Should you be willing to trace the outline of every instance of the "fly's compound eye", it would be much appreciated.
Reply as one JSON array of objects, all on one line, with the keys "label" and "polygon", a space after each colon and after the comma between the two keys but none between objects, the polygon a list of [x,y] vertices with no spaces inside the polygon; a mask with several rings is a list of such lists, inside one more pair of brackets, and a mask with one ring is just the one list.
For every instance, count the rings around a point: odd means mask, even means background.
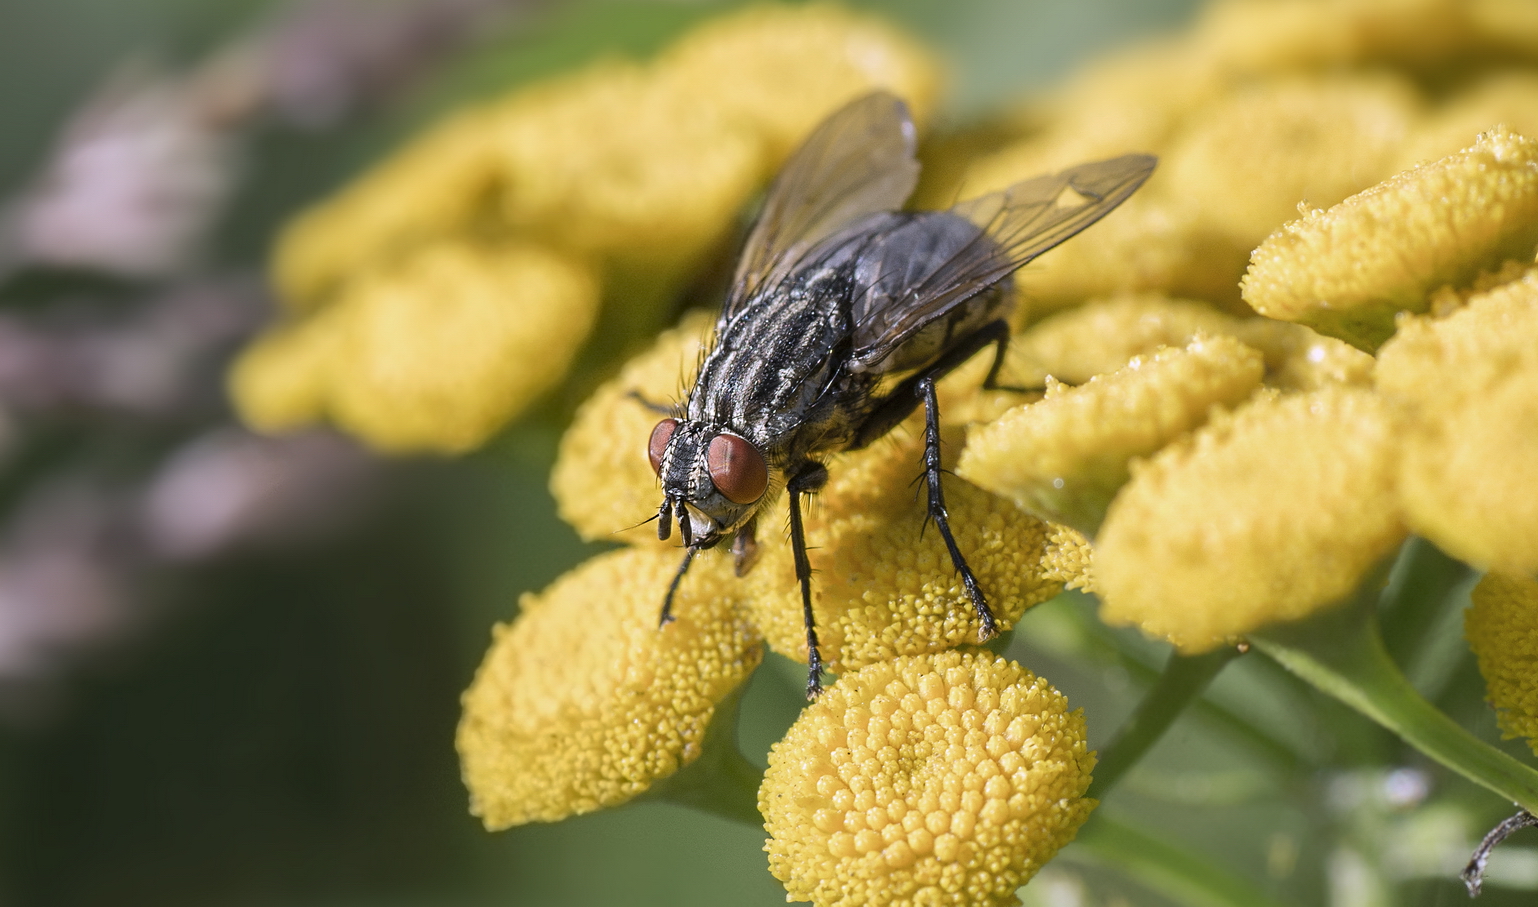
[{"label": "fly's compound eye", "polygon": [[735,435],[719,434],[709,443],[706,460],[712,482],[727,499],[737,504],[749,504],[759,499],[768,487],[768,470],[762,454],[748,441]]},{"label": "fly's compound eye", "polygon": [[654,472],[660,475],[663,456],[678,424],[677,419],[667,418],[660,421],[652,431],[648,444],[648,457]]}]

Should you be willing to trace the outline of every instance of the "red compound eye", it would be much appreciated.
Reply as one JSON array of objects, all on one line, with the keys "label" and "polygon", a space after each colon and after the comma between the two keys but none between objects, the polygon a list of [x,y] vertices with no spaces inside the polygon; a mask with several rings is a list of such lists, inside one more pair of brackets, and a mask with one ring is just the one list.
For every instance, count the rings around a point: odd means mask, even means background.
[{"label": "red compound eye", "polygon": [[759,499],[767,489],[768,479],[767,467],[762,455],[749,441],[735,435],[719,434],[711,441],[707,451],[707,464],[712,481],[720,492],[729,500],[738,504],[749,504]]},{"label": "red compound eye", "polygon": [[648,456],[654,472],[660,475],[662,460],[669,442],[678,424],[677,419],[667,418],[660,421],[652,431],[648,444]]}]

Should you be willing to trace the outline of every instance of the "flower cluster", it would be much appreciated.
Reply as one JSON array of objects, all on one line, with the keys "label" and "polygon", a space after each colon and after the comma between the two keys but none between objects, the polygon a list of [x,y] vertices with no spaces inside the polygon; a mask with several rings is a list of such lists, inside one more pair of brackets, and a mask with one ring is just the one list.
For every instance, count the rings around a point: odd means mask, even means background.
[{"label": "flower cluster", "polygon": [[[1131,624],[1189,654],[1209,651],[1348,600],[1412,531],[1490,575],[1467,624],[1506,728],[1532,737],[1531,646],[1521,630],[1538,554],[1538,141],[1538,77],[1514,66],[1538,58],[1538,35],[1518,1],[1239,0],[1214,7],[1188,34],[1126,52],[981,130],[930,144],[919,204],[939,205],[1090,159],[1141,150],[1161,155],[1160,171],[1120,210],[1019,277],[1022,301],[1001,383],[1046,394],[979,389],[987,362],[970,362],[939,384],[950,522],[1004,629],[1066,586],[1095,591],[1107,623]],[[816,7],[753,10],[700,27],[648,65],[607,63],[456,116],[296,223],[281,243],[276,275],[292,304],[288,322],[248,351],[231,380],[248,419],[275,428],[326,417],[385,449],[472,450],[554,382],[597,325],[641,335],[661,325],[665,306],[731,232],[739,207],[823,114],[876,85],[906,96],[922,118],[935,100],[935,66],[907,40],[859,16]],[[770,867],[793,897],[821,903],[1010,903],[1015,889],[1072,837],[1092,807],[1082,719],[1049,686],[1009,660],[959,648],[978,640],[978,619],[910,484],[921,464],[922,425],[910,420],[867,449],[835,455],[806,522],[824,657],[841,679],[775,746],[758,801],[769,831]],[[676,554],[643,523],[660,501],[644,452],[660,405],[678,401],[710,340],[711,318],[694,313],[661,335],[575,410],[550,481],[560,513],[583,537],[626,546],[577,568],[535,597],[498,637],[466,699],[459,744],[476,811],[494,828],[624,803],[700,759],[708,723],[758,662],[760,645],[805,663],[800,593],[787,540],[761,524],[756,567],[733,578],[726,552],[703,552],[679,581]],[[1510,62],[1448,77],[1450,64],[1485,55]],[[676,580],[675,623],[657,628],[657,609]]]},{"label": "flower cluster", "polygon": [[678,288],[731,233],[741,209],[809,128],[842,103],[879,86],[905,97],[922,120],[937,94],[937,67],[927,53],[882,23],[832,7],[753,9],[703,25],[648,63],[600,63],[456,113],[297,219],[279,239],[273,278],[289,308],[286,317],[240,359],[230,380],[233,398],[247,422],[266,430],[283,430],[326,418],[379,450],[460,452],[475,449],[560,381],[598,322],[630,336],[659,327]]}]

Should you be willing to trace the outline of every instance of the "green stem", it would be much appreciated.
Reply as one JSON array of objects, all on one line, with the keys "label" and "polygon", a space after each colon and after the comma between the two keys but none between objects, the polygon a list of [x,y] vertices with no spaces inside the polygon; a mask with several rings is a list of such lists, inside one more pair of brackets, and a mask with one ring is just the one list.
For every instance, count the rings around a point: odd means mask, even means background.
[{"label": "green stem", "polygon": [[1349,605],[1298,623],[1279,625],[1250,636],[1251,644],[1307,682],[1365,715],[1428,757],[1531,812],[1538,808],[1538,772],[1472,735],[1418,694],[1388,655],[1379,632],[1374,603],[1374,583],[1366,583],[1362,594]]},{"label": "green stem", "polygon": [[1096,766],[1087,796],[1101,800],[1115,785],[1162,737],[1171,725],[1205,690],[1212,680],[1240,652],[1232,646],[1201,655],[1184,656],[1172,651],[1161,675],[1104,751]]},{"label": "green stem", "polygon": [[737,718],[743,687],[739,689],[717,706],[703,741],[701,755],[692,763],[652,787],[641,799],[657,799],[709,813],[728,820],[762,828],[763,820],[757,808],[757,791],[763,776],[763,771],[742,755],[737,743]]},{"label": "green stem", "polygon": [[1271,898],[1243,879],[1171,842],[1168,835],[1150,833],[1097,811],[1079,832],[1072,847],[1064,851],[1063,859],[1096,864],[1121,873],[1174,902],[1191,907],[1283,907],[1282,903]]}]

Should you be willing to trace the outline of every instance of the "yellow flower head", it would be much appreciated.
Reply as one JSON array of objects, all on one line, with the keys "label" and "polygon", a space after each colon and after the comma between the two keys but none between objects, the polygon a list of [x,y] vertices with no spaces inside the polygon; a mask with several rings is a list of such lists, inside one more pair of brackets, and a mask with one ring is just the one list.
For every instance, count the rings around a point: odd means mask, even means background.
[{"label": "yellow flower head", "polygon": [[660,629],[657,622],[662,595],[678,564],[669,551],[629,549],[598,556],[562,577],[541,593],[523,596],[519,618],[494,630],[494,641],[463,700],[464,712],[457,738],[464,778],[472,798],[472,811],[492,830],[533,821],[551,821],[626,802],[699,756],[705,732],[718,703],[739,686],[761,660],[760,638],[739,612],[729,571],[701,558],[674,604],[675,621]]},{"label": "yellow flower head", "polygon": [[1409,318],[1380,354],[1376,381],[1384,394],[1401,407],[1406,417],[1400,482],[1405,511],[1411,527],[1454,555],[1477,565],[1513,572],[1538,571],[1538,478],[1538,273],[1530,272],[1521,279],[1473,297],[1446,318]]},{"label": "yellow flower head", "polygon": [[1487,699],[1496,710],[1499,725],[1506,737],[1524,737],[1538,755],[1538,580],[1524,575],[1489,573],[1476,586],[1472,595],[1472,606],[1465,614],[1464,630],[1487,685]]},{"label": "yellow flower head", "polygon": [[482,246],[456,241],[421,247],[391,266],[380,266],[354,280],[332,306],[249,350],[236,366],[232,388],[237,406],[252,424],[275,428],[290,428],[323,407],[336,422],[380,450],[461,452],[481,445],[521,409],[555,383],[589,331],[598,308],[597,283],[584,267],[554,252],[534,246]]},{"label": "yellow flower head", "polygon": [[1132,479],[1111,506],[1095,545],[1096,584],[1103,601],[1102,616],[1108,623],[1135,625],[1189,653],[1204,652],[1268,623],[1296,619],[1350,595],[1365,574],[1405,537],[1394,492],[1393,426],[1384,404],[1369,390],[1333,387],[1305,394],[1263,393],[1233,414],[1221,416],[1133,468]]},{"label": "yellow flower head", "polygon": [[340,337],[336,327],[339,309],[331,307],[309,316],[270,328],[243,350],[233,364],[228,375],[228,391],[242,420],[257,431],[277,433],[296,429],[325,418],[336,348]]},{"label": "yellow flower head", "polygon": [[699,98],[700,85],[684,86],[663,77],[653,68],[611,62],[528,89],[504,102],[499,112],[495,149],[505,182],[501,211],[509,225],[530,231],[554,243],[595,254],[667,266],[691,261],[724,236],[766,169],[760,135]]},{"label": "yellow flower head", "polygon": [[703,312],[688,314],[679,326],[664,332],[651,348],[628,362],[617,376],[597,389],[579,408],[562,439],[549,483],[560,516],[585,539],[657,544],[655,526],[638,524],[655,514],[660,500],[660,485],[645,456],[649,437],[662,415],[641,401],[669,407],[679,400],[702,357],[713,320]]},{"label": "yellow flower head", "polygon": [[[805,519],[809,559],[813,569],[813,600],[822,658],[835,674],[899,656],[939,651],[979,641],[980,623],[938,532],[926,523],[926,504],[913,483],[922,472],[923,424],[911,421],[868,449],[828,458],[829,484],[813,498]],[[1050,577],[1049,526],[1008,500],[946,474],[943,489],[955,539],[981,585],[1001,629],[1011,627],[1028,608],[1058,594],[1062,583]],[[772,650],[804,663],[807,659],[800,592],[779,516],[766,518],[757,535],[764,556],[746,579],[751,612]],[[960,450],[962,438],[959,428],[941,428],[945,452]]]},{"label": "yellow flower head", "polygon": [[748,124],[765,140],[769,166],[777,166],[825,116],[848,101],[881,87],[907,100],[918,122],[927,122],[941,91],[941,73],[931,53],[885,22],[832,5],[810,4],[801,6],[759,6],[703,24],[679,40],[658,61],[659,68],[678,81],[681,90]]},{"label": "yellow flower head", "polygon": [[1146,357],[1135,357],[1119,371],[1094,377],[1085,385],[1069,388],[1050,382],[1045,400],[1012,409],[995,421],[971,432],[957,474],[983,488],[1009,497],[1038,516],[1093,534],[1099,526],[1108,504],[1128,478],[1129,460],[1150,454],[1205,421],[1213,406],[1234,406],[1258,388],[1265,368],[1261,353],[1231,338],[1199,336],[1184,348],[1164,348]]},{"label": "yellow flower head", "polygon": [[1243,297],[1258,311],[1273,318],[1302,322],[1371,351],[1392,333],[1397,312],[1426,312],[1432,292],[1442,286],[1469,284],[1481,271],[1495,268],[1508,258],[1531,259],[1538,240],[1538,143],[1504,129],[1496,129],[1464,151],[1398,175],[1327,210],[1311,210],[1267,238],[1255,252],[1242,284]]},{"label": "yellow flower head", "polygon": [[272,267],[279,297],[294,311],[310,310],[324,303],[351,276],[424,242],[459,231],[489,205],[502,179],[495,157],[494,120],[485,110],[472,109],[443,120],[323,203],[298,216],[279,236]]},{"label": "yellow flower head", "polygon": [[1490,130],[1500,123],[1524,135],[1538,135],[1538,76],[1524,71],[1510,71],[1487,79],[1449,97],[1412,130],[1406,141],[1396,154],[1395,170],[1406,169],[1453,154],[1467,146],[1469,137]]},{"label": "yellow flower head", "polygon": [[1409,130],[1418,101],[1408,82],[1394,76],[1277,79],[1236,90],[1196,114],[1167,156],[1165,177],[1169,193],[1192,201],[1209,224],[1250,248],[1292,216],[1300,199],[1322,206],[1333,204],[1389,174],[1388,161]]},{"label": "yellow flower head", "polygon": [[1136,356],[1149,354],[1163,346],[1183,346],[1199,334],[1231,336],[1262,352],[1266,363],[1265,385],[1285,390],[1312,390],[1333,383],[1371,385],[1373,357],[1334,338],[1322,336],[1305,326],[1263,318],[1236,318],[1202,303],[1147,293],[1102,298],[1046,318],[1012,340],[1004,374],[1009,385],[1040,386],[1048,375],[1070,384],[1082,384],[1099,375],[1120,369]]},{"label": "yellow flower head", "polygon": [[1086,746],[1082,712],[1068,712],[1066,699],[1044,681],[1013,662],[984,653],[947,652],[874,664],[844,678],[801,714],[784,739],[773,747],[758,800],[770,838],[766,844],[771,872],[787,886],[789,900],[809,900],[818,905],[1016,905],[1014,893],[1073,836],[1096,803],[1084,797],[1095,759]]}]

